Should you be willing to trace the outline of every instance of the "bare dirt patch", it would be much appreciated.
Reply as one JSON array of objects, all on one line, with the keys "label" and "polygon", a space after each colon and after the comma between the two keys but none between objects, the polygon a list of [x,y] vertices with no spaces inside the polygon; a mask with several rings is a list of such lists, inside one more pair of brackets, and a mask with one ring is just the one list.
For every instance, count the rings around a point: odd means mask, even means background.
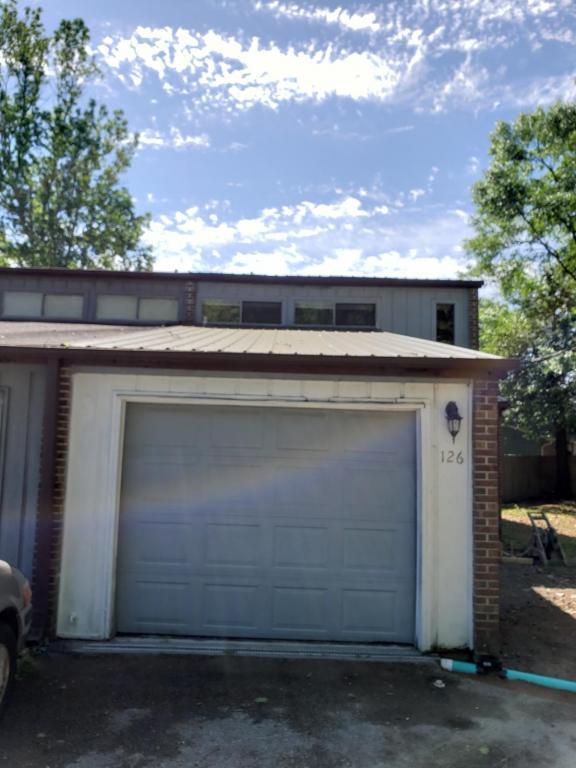
[{"label": "bare dirt patch", "polygon": [[545,511],[559,535],[569,566],[558,564],[548,566],[504,564],[502,568],[501,588],[502,592],[501,611],[502,655],[506,666],[542,674],[576,680],[576,655],[574,651],[576,644],[576,502],[566,502],[562,504],[529,505],[505,507],[502,512],[502,535],[505,550],[518,552],[530,541],[530,525],[526,510]]}]

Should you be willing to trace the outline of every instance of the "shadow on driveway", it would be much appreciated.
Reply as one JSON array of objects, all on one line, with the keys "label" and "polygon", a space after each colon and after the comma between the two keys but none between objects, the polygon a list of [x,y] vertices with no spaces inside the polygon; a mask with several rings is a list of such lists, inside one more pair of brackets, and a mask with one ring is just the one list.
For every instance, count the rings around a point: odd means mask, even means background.
[{"label": "shadow on driveway", "polygon": [[[505,683],[443,674],[433,665],[185,656],[114,656],[84,657],[49,654],[38,659],[37,668],[23,675],[0,731],[0,764],[16,768],[213,768],[378,768],[382,767],[509,768],[534,764],[571,768],[576,764],[576,696]],[[440,678],[446,687],[433,685]]]}]

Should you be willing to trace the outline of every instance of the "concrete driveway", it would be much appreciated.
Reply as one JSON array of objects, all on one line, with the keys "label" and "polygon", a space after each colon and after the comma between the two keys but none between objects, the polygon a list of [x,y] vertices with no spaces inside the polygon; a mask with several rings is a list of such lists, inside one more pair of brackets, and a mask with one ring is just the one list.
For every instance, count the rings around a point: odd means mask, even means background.
[{"label": "concrete driveway", "polygon": [[[573,768],[576,763],[576,696],[510,683],[442,674],[435,665],[185,656],[115,656],[83,657],[53,654],[39,658],[36,669],[25,671],[0,731],[0,764],[16,768],[194,768],[344,768],[417,767],[508,768],[531,765]],[[446,687],[433,685],[440,678]]]}]

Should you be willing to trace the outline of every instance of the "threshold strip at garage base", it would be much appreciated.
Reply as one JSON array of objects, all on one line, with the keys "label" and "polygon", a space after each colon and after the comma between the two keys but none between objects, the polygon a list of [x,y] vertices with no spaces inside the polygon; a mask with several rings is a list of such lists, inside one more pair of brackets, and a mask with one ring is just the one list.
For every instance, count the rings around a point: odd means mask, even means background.
[{"label": "threshold strip at garage base", "polygon": [[229,640],[187,638],[150,637],[120,637],[107,641],[57,640],[50,645],[50,649],[55,651],[86,655],[109,654],[201,655],[218,656],[222,655],[270,658],[316,658],[350,660],[365,660],[389,662],[409,662],[424,663],[433,659],[429,656],[424,656],[413,646],[296,642],[278,641]]}]

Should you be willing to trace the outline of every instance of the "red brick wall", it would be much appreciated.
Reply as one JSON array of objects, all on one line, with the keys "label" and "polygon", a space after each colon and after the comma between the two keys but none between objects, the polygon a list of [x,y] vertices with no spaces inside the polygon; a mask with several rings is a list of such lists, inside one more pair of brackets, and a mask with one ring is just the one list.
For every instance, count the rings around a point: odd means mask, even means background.
[{"label": "red brick wall", "polygon": [[196,316],[196,305],[197,285],[196,281],[189,280],[185,282],[184,317],[184,324],[189,325],[194,325],[196,321],[195,314]]},{"label": "red brick wall", "polygon": [[479,335],[479,308],[478,289],[474,288],[469,289],[468,314],[469,328],[469,347],[473,349],[479,349],[480,344]]},{"label": "red brick wall", "polygon": [[473,491],[474,569],[474,607],[475,651],[497,653],[499,649],[499,581],[500,559],[499,522],[499,470],[497,381],[474,381],[473,410],[473,443],[474,465]]},{"label": "red brick wall", "polygon": [[51,527],[50,572],[48,583],[48,611],[46,631],[49,636],[53,636],[55,632],[55,626],[61,558],[63,520],[65,496],[66,470],[71,394],[71,369],[66,367],[60,367],[58,374],[57,407],[57,416],[55,446],[54,471],[52,487],[51,513],[52,523]]}]

